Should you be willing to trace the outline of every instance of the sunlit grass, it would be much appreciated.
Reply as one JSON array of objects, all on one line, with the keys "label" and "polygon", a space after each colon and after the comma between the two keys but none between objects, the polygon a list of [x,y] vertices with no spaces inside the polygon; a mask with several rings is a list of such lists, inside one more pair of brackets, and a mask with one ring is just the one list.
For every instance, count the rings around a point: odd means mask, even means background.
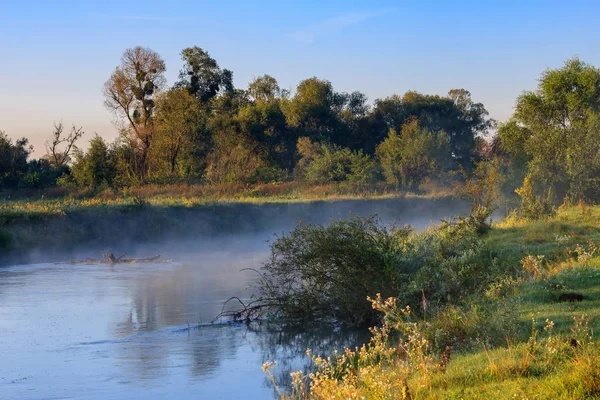
[{"label": "sunlit grass", "polygon": [[99,209],[110,210],[123,210],[139,208],[141,204],[154,207],[180,207],[193,208],[216,204],[238,203],[242,204],[297,203],[320,201],[335,201],[361,199],[383,199],[403,197],[412,198],[438,198],[451,196],[451,192],[442,188],[429,188],[421,193],[407,193],[383,184],[363,185],[338,184],[318,185],[304,185],[297,182],[249,185],[234,184],[230,185],[188,185],[184,184],[166,185],[151,185],[119,191],[107,190],[97,193],[89,193],[85,191],[76,191],[69,193],[60,193],[64,197],[49,198],[42,195],[23,199],[0,199],[0,220],[8,221],[15,220],[26,220],[56,216],[63,216],[67,214]]},{"label": "sunlit grass", "polygon": [[[514,333],[501,338],[485,338],[485,326],[479,326],[482,335],[468,347],[455,349],[448,364],[441,369],[439,353],[429,353],[428,358],[420,359],[411,354],[397,352],[393,340],[389,345],[393,351],[388,353],[380,345],[361,350],[359,360],[371,360],[345,370],[335,367],[327,368],[311,379],[317,382],[313,387],[303,383],[302,390],[294,390],[290,398],[342,399],[353,398],[384,399],[388,398],[411,399],[600,399],[600,343],[597,338],[600,331],[600,252],[594,243],[600,243],[600,207],[573,206],[560,208],[554,216],[538,221],[510,218],[496,224],[484,238],[482,245],[494,261],[490,266],[505,271],[504,283],[510,288],[505,294],[490,298],[493,302],[510,305],[517,318]],[[403,343],[423,346],[423,333],[432,327],[439,327],[435,320],[439,315],[428,322],[422,321],[419,326],[407,324],[411,333]],[[535,274],[524,274],[522,261],[529,256],[539,269]],[[580,302],[558,302],[561,293],[574,293],[584,296]],[[468,320],[469,313],[459,314],[463,324],[474,324],[471,328],[477,328],[478,320]],[[470,306],[487,306],[477,304],[482,298],[474,297]],[[388,321],[390,315],[384,310]]]}]

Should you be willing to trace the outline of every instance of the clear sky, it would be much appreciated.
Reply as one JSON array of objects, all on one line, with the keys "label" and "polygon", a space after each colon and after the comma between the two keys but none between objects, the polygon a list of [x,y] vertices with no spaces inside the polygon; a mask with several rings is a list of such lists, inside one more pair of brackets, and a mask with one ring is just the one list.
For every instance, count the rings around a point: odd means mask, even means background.
[{"label": "clear sky", "polygon": [[493,118],[503,121],[510,116],[516,98],[524,89],[533,89],[541,72],[547,68],[560,67],[566,59],[577,55],[586,62],[600,66],[599,23],[600,1],[483,1],[432,1],[422,0],[370,1],[226,1],[111,1],[80,1],[0,0],[0,128],[14,138],[24,136],[30,138],[39,157],[44,151],[44,141],[49,137],[54,120],[84,127],[88,141],[94,131],[109,140],[117,136],[111,115],[103,106],[102,88],[126,48],[141,45],[157,51],[166,61],[168,82],[173,84],[181,66],[179,51],[194,44],[208,51],[222,67],[233,70],[235,87],[245,88],[254,77],[267,73],[277,78],[283,88],[293,89],[300,80],[313,76],[330,80],[338,91],[361,90],[372,100],[408,90],[444,95],[451,88],[467,88],[475,100],[483,102]]}]

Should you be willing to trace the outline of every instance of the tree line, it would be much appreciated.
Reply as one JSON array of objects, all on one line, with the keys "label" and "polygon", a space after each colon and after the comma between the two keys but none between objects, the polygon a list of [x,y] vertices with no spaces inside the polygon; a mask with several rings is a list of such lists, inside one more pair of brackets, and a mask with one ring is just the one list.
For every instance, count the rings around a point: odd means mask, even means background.
[{"label": "tree line", "polygon": [[120,135],[114,142],[108,143],[97,135],[91,138],[87,152],[75,146],[84,131],[74,126],[67,133],[62,124],[56,124],[51,138],[46,144],[47,154],[36,160],[28,160],[31,150],[26,138],[12,142],[5,133],[0,133],[0,185],[7,187],[81,186],[90,188],[121,187],[150,183],[195,182],[210,184],[253,183],[300,180],[312,183],[384,181],[399,188],[415,190],[427,179],[440,179],[459,169],[469,173],[481,162],[493,163],[503,172],[505,193],[517,191],[532,210],[539,210],[565,198],[595,200],[600,189],[600,109],[600,70],[575,58],[567,61],[563,67],[543,72],[536,91],[525,91],[517,100],[513,118],[499,125],[489,115],[483,104],[474,101],[466,89],[454,89],[444,96],[423,94],[413,91],[368,102],[367,96],[359,91],[349,93],[336,91],[329,81],[314,77],[303,80],[291,91],[281,88],[275,77],[264,75],[256,78],[244,89],[234,87],[232,71],[221,67],[206,51],[196,46],[181,50],[182,65],[177,82],[168,87],[165,77],[166,65],[161,56],[150,48],[137,47],[124,51],[119,64],[104,85],[105,106],[113,113]]},{"label": "tree line", "polygon": [[73,185],[94,187],[135,185],[151,182],[171,182],[183,179],[215,183],[251,183],[301,179],[311,182],[368,181],[384,179],[392,184],[414,188],[425,178],[460,165],[470,166],[477,155],[477,144],[494,124],[483,105],[472,100],[469,92],[462,89],[450,91],[447,96],[428,95],[412,92],[376,100],[372,106],[362,92],[343,93],[335,90],[330,82],[314,77],[301,81],[292,92],[281,88],[276,79],[268,75],[257,77],[244,90],[234,87],[232,71],[220,67],[216,60],[200,47],[187,48],[181,51],[182,65],[178,80],[169,88],[165,78],[166,65],[160,55],[148,48],[137,47],[124,51],[120,62],[104,85],[105,105],[114,115],[120,134],[116,142],[108,143],[98,136],[93,137],[86,152],[79,150],[58,126],[54,133],[62,146],[61,163],[55,163],[56,147],[38,160],[26,162],[30,150],[25,139],[12,143],[2,134],[2,148],[13,153],[19,161],[2,166],[2,186]]}]

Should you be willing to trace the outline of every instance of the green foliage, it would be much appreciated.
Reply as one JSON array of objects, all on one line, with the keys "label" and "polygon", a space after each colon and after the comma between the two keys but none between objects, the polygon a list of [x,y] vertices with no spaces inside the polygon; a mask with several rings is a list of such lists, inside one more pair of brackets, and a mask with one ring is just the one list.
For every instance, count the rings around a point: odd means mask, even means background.
[{"label": "green foliage", "polygon": [[[546,198],[550,187],[554,197],[551,204],[568,196],[575,200],[595,200],[600,192],[600,139],[598,126],[600,107],[600,70],[575,58],[566,62],[563,68],[545,71],[542,75],[536,91],[525,92],[519,97],[513,118],[499,130],[502,145],[509,154],[516,169],[523,169],[524,162],[527,162],[527,173],[531,176],[530,183],[531,187],[522,191],[538,198]],[[534,204],[531,200],[524,201]]]},{"label": "green foliage", "polygon": [[103,139],[96,134],[90,141],[90,145],[87,152],[77,151],[75,154],[75,161],[72,167],[72,175],[78,185],[95,189],[111,184],[114,178],[115,172],[115,158],[114,151],[111,150]]},{"label": "green foliage", "polygon": [[244,183],[267,182],[281,180],[283,173],[268,157],[264,146],[243,132],[239,132],[239,125],[227,118],[212,120],[210,128],[213,132],[213,147],[208,156],[208,163],[205,173],[206,179],[212,183]]},{"label": "green foliage", "polygon": [[[285,116],[281,108],[281,100],[276,97],[274,93],[266,93],[267,88],[250,88],[255,91],[264,91],[253,95],[258,96],[255,102],[246,104],[241,107],[235,117],[236,121],[239,125],[241,131],[258,142],[262,144],[267,152],[267,157],[273,160],[279,167],[289,170],[293,167],[294,161],[294,153],[296,141],[295,133],[287,126]],[[276,81],[270,83],[277,85]]]},{"label": "green foliage", "polygon": [[373,180],[375,173],[375,164],[371,157],[362,153],[362,151],[354,152],[347,148],[341,148],[334,145],[320,144],[311,142],[309,138],[301,138],[298,142],[298,149],[302,157],[298,165],[295,176],[302,177],[309,183],[322,183],[341,182],[346,181],[356,183],[367,183]]},{"label": "green foliage", "polygon": [[403,241],[412,231],[408,228],[387,228],[374,218],[363,219],[353,215],[349,220],[333,221],[328,227],[300,223],[290,234],[279,236],[271,246],[271,255],[263,270],[263,280],[260,287],[263,297],[274,300],[279,306],[277,310],[288,318],[306,318],[333,317],[352,323],[362,323],[373,320],[375,316],[374,310],[365,300],[367,296],[373,296],[377,293],[393,294],[401,283],[403,272],[396,254],[400,249]]},{"label": "green foliage", "polygon": [[16,187],[19,183],[20,179],[27,173],[27,159],[32,149],[28,144],[28,140],[24,138],[19,139],[13,144],[12,140],[7,136],[5,132],[0,131],[0,188],[5,187]]},{"label": "green foliage", "polygon": [[451,153],[455,162],[469,170],[477,147],[477,135],[483,136],[495,125],[495,121],[489,119],[487,111],[482,104],[473,102],[470,93],[463,89],[450,90],[447,96],[427,95],[411,91],[407,92],[402,97],[395,95],[375,101],[375,107],[370,117],[373,128],[379,131],[379,140],[383,140],[390,128],[400,132],[403,125],[413,120],[418,120],[419,126],[433,132],[445,132],[448,137]]},{"label": "green foliage", "polygon": [[187,89],[190,94],[196,98],[202,103],[206,103],[217,95],[221,91],[231,94],[233,93],[233,76],[231,71],[225,69],[221,70],[216,61],[204,50],[197,46],[186,48],[181,51],[181,57],[184,62],[184,66],[179,75],[180,80],[176,83],[176,87]]},{"label": "green foliage", "polygon": [[232,73],[228,70],[221,70],[216,61],[204,50],[196,46],[183,49],[181,55],[184,62],[184,67],[180,73],[180,80],[177,86],[186,88],[190,94],[194,96],[203,103],[207,102],[217,95],[220,90],[232,91]]},{"label": "green foliage", "polygon": [[435,133],[419,127],[417,119],[403,125],[400,137],[392,128],[385,140],[377,147],[376,154],[379,160],[388,183],[414,190],[418,188],[425,178],[432,177],[449,168],[452,164],[448,138],[444,132]]},{"label": "green foliage", "polygon": [[210,142],[206,128],[206,114],[194,97],[183,89],[172,89],[159,95],[156,101],[155,129],[152,146],[149,152],[151,174],[155,176],[188,176],[198,175],[204,170],[206,154],[209,148]]},{"label": "green foliage", "polygon": [[253,80],[248,86],[248,93],[253,99],[257,101],[268,102],[279,97],[280,97],[282,91],[276,79],[269,75],[264,75]]},{"label": "green foliage", "polygon": [[279,237],[271,246],[271,257],[264,267],[261,288],[264,297],[275,301],[277,311],[290,318],[333,317],[343,321],[354,323],[371,320],[375,316],[364,299],[375,292],[399,294],[404,302],[412,306],[420,304],[423,292],[436,305],[481,292],[503,272],[491,262],[482,245],[478,221],[471,217],[457,219],[421,233],[414,232],[411,228],[385,228],[373,217],[364,219],[354,216],[349,221],[334,221],[327,227],[300,223],[290,234]]}]

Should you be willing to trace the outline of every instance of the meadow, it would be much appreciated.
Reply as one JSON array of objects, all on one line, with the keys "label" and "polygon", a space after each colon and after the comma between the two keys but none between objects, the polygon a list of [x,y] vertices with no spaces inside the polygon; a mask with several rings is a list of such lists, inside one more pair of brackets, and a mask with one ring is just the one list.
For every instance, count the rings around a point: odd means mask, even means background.
[{"label": "meadow", "polygon": [[[292,393],[281,393],[282,398],[453,399],[495,398],[500,399],[588,399],[600,397],[600,347],[597,336],[600,326],[600,253],[596,243],[600,243],[600,206],[563,205],[551,216],[538,220],[528,220],[513,215],[496,222],[481,238],[482,253],[488,255],[487,271],[479,276],[482,282],[478,291],[475,284],[462,298],[438,303],[424,291],[420,303],[411,308],[397,298],[371,297],[372,306],[381,316],[381,323],[372,329],[373,337],[370,343],[361,348],[332,351],[328,358],[306,352],[313,359],[314,369],[310,375],[292,374],[294,385]],[[266,362],[264,369],[269,377],[278,366]]]}]

